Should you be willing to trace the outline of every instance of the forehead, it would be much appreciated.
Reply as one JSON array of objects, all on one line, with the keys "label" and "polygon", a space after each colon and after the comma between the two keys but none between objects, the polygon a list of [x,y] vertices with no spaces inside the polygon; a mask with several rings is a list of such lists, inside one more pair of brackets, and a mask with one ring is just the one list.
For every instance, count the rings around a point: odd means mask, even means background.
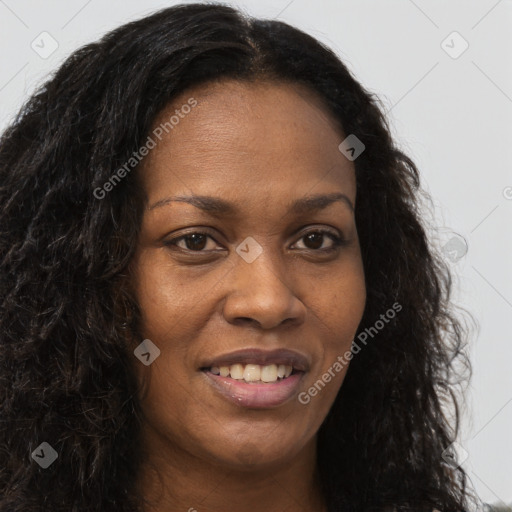
[{"label": "forehead", "polygon": [[316,192],[312,187],[326,191],[334,186],[345,192],[355,192],[355,174],[353,164],[343,156],[338,147],[345,136],[339,123],[330,113],[316,94],[300,84],[276,82],[257,82],[253,83],[224,80],[189,89],[177,97],[161,111],[154,121],[151,134],[156,144],[142,163],[143,184],[150,202],[158,201],[171,193],[189,193],[222,195],[240,200],[246,195],[288,195],[295,189]]}]

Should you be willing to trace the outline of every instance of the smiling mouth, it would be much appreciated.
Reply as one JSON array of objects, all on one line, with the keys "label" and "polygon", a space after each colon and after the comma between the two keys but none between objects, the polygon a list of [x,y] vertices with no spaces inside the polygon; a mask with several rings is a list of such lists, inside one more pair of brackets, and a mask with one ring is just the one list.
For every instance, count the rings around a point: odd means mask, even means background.
[{"label": "smiling mouth", "polygon": [[202,371],[223,377],[246,383],[251,383],[260,384],[264,383],[271,384],[285,380],[292,375],[304,372],[294,369],[291,365],[277,364],[269,364],[265,365],[236,363],[228,366],[201,368]]}]

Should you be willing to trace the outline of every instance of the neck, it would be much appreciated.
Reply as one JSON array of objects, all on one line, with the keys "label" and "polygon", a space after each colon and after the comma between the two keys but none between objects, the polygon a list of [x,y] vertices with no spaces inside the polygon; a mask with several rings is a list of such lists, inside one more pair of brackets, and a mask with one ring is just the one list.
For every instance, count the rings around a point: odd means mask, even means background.
[{"label": "neck", "polygon": [[256,465],[225,465],[217,461],[208,461],[181,450],[169,441],[158,436],[151,436],[143,442],[146,449],[146,460],[142,466],[137,484],[137,491],[144,501],[144,512],[223,512],[227,510],[236,510],[240,512],[327,512],[321,489],[316,464],[316,437],[311,440],[302,451],[288,460],[279,462],[263,467]]}]

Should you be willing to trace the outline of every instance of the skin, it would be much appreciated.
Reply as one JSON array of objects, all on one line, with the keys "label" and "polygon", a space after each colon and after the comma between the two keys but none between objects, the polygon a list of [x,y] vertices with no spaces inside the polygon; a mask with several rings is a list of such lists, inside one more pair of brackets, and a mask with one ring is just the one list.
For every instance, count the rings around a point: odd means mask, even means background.
[{"label": "skin", "polygon": [[[144,158],[139,177],[148,199],[136,252],[131,268],[131,278],[142,313],[142,333],[160,349],[161,355],[147,367],[134,358],[136,370],[145,386],[141,397],[144,419],[142,438],[146,459],[140,471],[137,490],[147,501],[147,511],[250,512],[325,511],[316,468],[316,433],[332,405],[346,373],[347,365],[305,406],[295,397],[277,408],[253,409],[240,407],[220,395],[198,369],[203,360],[243,348],[294,348],[312,363],[298,391],[306,391],[331,368],[339,356],[349,350],[364,312],[366,288],[354,213],[348,204],[340,200],[317,212],[297,214],[286,210],[288,202],[309,195],[342,192],[355,208],[356,182],[354,165],[337,149],[345,134],[317,96],[301,85],[272,82],[244,83],[226,80],[189,89],[164,109],[153,124],[156,128],[192,97],[199,103]],[[154,204],[175,195],[212,195],[230,201],[240,210],[237,215],[216,217],[182,201]],[[262,253],[249,264],[234,250],[250,235],[262,247]],[[324,228],[347,240],[347,244],[323,255],[321,249],[335,245],[328,235],[311,240],[305,234]],[[177,246],[165,245],[170,239],[206,229],[209,237],[197,241],[182,239]]]}]

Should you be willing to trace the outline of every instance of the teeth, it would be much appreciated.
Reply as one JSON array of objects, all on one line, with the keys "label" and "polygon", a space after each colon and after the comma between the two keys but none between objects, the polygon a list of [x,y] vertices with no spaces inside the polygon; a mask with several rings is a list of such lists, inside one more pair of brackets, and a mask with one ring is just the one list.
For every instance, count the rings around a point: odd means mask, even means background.
[{"label": "teeth", "polygon": [[264,366],[253,364],[248,364],[244,365],[240,364],[234,364],[230,366],[212,367],[210,369],[211,373],[225,377],[231,376],[230,377],[237,380],[243,380],[246,382],[275,382],[279,379],[283,379],[288,377],[291,375],[293,368],[289,365],[280,365],[272,364]]},{"label": "teeth", "polygon": [[277,381],[277,366],[274,364],[273,364],[262,367],[261,372],[261,380],[264,382],[273,382]]},{"label": "teeth", "polygon": [[243,377],[246,382],[251,382],[258,381],[260,380],[261,372],[261,368],[259,365],[251,364],[247,364],[245,367],[243,374]]},{"label": "teeth", "polygon": [[239,380],[243,379],[244,369],[243,365],[241,364],[235,364],[230,366],[230,374],[233,379],[235,379]]}]

